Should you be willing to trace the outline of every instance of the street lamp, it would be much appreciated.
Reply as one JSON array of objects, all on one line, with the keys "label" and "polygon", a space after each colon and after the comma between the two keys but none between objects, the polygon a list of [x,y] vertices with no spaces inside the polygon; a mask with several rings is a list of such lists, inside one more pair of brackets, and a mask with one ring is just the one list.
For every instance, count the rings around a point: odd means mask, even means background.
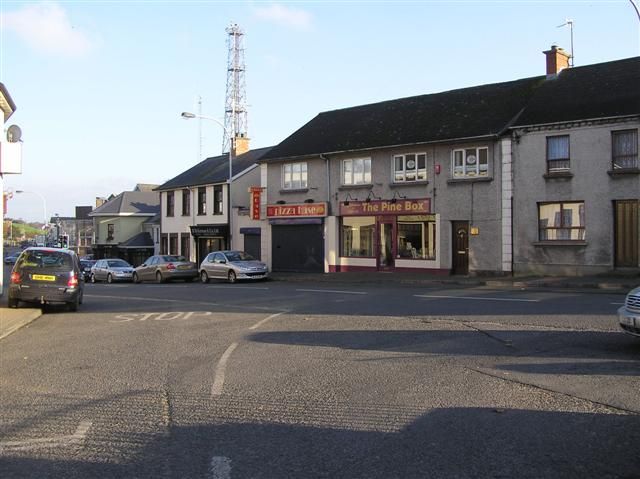
[{"label": "street lamp", "polygon": [[189,112],[182,112],[180,116],[184,119],[202,119],[212,121],[220,126],[223,130],[225,137],[230,137],[230,145],[231,145],[228,156],[228,167],[229,171],[228,186],[228,216],[229,238],[229,245],[228,249],[232,249],[232,222],[231,191],[231,186],[233,174],[232,170],[232,166],[235,143],[235,139],[233,133],[230,135],[225,126],[221,121],[215,118],[207,116],[196,114]]},{"label": "street lamp", "polygon": [[44,222],[43,226],[47,226],[49,222],[47,218],[47,212],[46,201],[43,195],[39,193],[34,191],[16,190],[15,193],[20,194],[25,193],[29,193],[37,195],[41,199],[43,204],[44,218]]}]

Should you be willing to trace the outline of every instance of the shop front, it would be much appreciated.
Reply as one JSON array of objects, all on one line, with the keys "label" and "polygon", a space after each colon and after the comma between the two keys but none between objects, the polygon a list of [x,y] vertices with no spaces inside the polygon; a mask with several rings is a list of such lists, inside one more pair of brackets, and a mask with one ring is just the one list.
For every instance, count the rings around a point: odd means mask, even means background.
[{"label": "shop front", "polygon": [[311,272],[324,272],[324,220],[327,215],[327,203],[304,203],[302,204],[267,205],[267,217],[271,226],[272,266],[272,271]]},{"label": "shop front", "polygon": [[431,212],[430,198],[415,199],[356,201],[340,203],[340,214],[338,219],[339,237],[339,256],[336,265],[331,265],[330,271],[365,271],[369,270],[384,271],[407,270],[439,270],[439,260],[437,255],[438,233],[438,217]]},{"label": "shop front", "polygon": [[203,261],[207,254],[213,251],[218,251],[227,249],[229,233],[228,225],[224,224],[222,225],[200,225],[190,226],[191,233],[196,247],[196,259],[198,265]]}]

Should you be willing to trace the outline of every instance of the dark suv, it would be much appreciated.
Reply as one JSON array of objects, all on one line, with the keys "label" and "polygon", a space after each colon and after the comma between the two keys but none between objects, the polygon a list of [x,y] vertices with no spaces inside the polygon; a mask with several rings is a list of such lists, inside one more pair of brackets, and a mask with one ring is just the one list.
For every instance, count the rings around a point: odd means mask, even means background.
[{"label": "dark suv", "polygon": [[31,247],[22,252],[12,270],[9,287],[8,300],[9,307],[17,308],[20,301],[43,304],[56,303],[65,303],[71,311],[76,311],[79,304],[83,302],[84,279],[79,260],[75,252],[65,249]]}]

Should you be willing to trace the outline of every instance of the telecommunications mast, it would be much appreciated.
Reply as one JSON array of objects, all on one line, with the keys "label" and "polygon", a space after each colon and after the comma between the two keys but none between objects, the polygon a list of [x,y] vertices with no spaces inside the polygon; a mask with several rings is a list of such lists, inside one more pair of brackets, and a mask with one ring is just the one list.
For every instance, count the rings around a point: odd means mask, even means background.
[{"label": "telecommunications mast", "polygon": [[231,148],[231,138],[243,137],[247,137],[247,121],[246,98],[245,69],[243,39],[244,33],[237,24],[231,24],[226,30],[228,37],[227,42],[228,48],[227,76],[224,126],[225,130],[223,138],[223,153],[228,152]]}]

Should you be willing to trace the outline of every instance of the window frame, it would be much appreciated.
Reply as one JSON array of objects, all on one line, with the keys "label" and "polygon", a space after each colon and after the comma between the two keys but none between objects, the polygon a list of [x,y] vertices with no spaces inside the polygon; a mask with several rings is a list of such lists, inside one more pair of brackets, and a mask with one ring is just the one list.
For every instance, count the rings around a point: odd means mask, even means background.
[{"label": "window frame", "polygon": [[[550,243],[561,242],[584,242],[586,235],[586,213],[584,201],[557,201],[553,202],[537,202],[538,241]],[[559,205],[559,214],[560,226],[552,225],[554,226],[541,226],[541,207],[550,205]],[[565,215],[562,211],[574,211],[570,208],[564,208],[564,205],[578,205],[578,211],[580,216],[578,218],[578,224],[583,226],[569,226],[565,225]],[[548,230],[556,230],[556,238],[549,238]],[[578,238],[572,240],[572,231],[578,231]],[[557,237],[564,236],[567,232],[569,237]]]},{"label": "window frame", "polygon": [[[427,164],[427,156],[426,152],[418,152],[414,153],[406,153],[394,155],[392,157],[392,183],[412,183],[424,181],[428,181]],[[407,170],[408,156],[414,156],[413,160],[415,163],[415,168],[412,169],[413,179],[408,179],[407,176],[409,170]],[[420,169],[420,156],[424,156],[424,167]],[[399,159],[402,163],[402,168],[400,171],[397,167],[397,162]],[[423,172],[423,178],[419,177]]]},{"label": "window frame", "polygon": [[[345,258],[375,258],[375,251],[377,238],[376,237],[378,225],[375,216],[344,216],[340,218],[339,229],[339,256]],[[364,254],[350,254],[353,250],[353,236],[347,238],[345,235],[345,228],[349,228],[353,231],[354,225],[345,225],[345,221],[359,221],[368,221],[368,224],[358,225],[358,244],[361,250],[367,252],[367,250],[371,253],[370,255]],[[362,230],[371,235],[371,237],[362,235]]]},{"label": "window frame", "polygon": [[182,192],[182,216],[190,216],[191,204],[190,206],[191,198],[191,191],[188,189],[183,189]]},{"label": "window frame", "polygon": [[174,191],[167,191],[166,194],[166,216],[169,217],[173,217],[175,213],[175,196]]},{"label": "window frame", "polygon": [[207,214],[207,195],[206,186],[204,187],[198,187],[197,194],[197,203],[198,201],[197,210],[197,216],[203,216]]},{"label": "window frame", "polygon": [[[282,165],[281,176],[282,174],[282,181],[281,185],[283,190],[300,190],[308,188],[308,166],[307,162],[295,162],[291,163],[286,163]],[[300,178],[297,185],[294,180],[295,166],[299,166],[299,170]],[[286,180],[288,176],[290,180]]]},{"label": "window frame", "polygon": [[[349,186],[372,185],[372,162],[371,157],[360,157],[356,158],[343,159],[341,162],[341,186]],[[356,180],[356,175],[355,166],[356,162],[361,163],[362,165],[358,174],[360,180]],[[350,164],[350,172],[351,178],[349,182],[346,181],[347,165]]]},{"label": "window frame", "polygon": [[223,204],[223,185],[213,185],[213,215],[222,215],[224,211]]},{"label": "window frame", "polygon": [[[613,171],[622,170],[635,170],[640,169],[639,154],[638,129],[626,129],[622,130],[615,130],[611,131],[611,167]],[[620,137],[625,134],[633,134],[635,137],[634,148],[635,146],[635,152],[629,155],[616,154],[616,144],[615,138]],[[615,161],[621,157],[630,157],[632,165],[630,166],[617,166],[617,162]]]},{"label": "window frame", "polygon": [[[451,173],[453,179],[467,179],[490,178],[489,171],[489,146],[467,146],[469,147],[455,148],[452,150],[451,165]],[[467,152],[475,149],[475,155],[476,161],[470,165],[475,164],[475,174],[468,174],[467,170],[469,168],[467,158],[472,155],[467,156]],[[480,154],[481,151],[486,152],[486,161],[484,164],[486,168],[484,170],[485,174],[482,173]],[[456,165],[456,153],[461,153],[461,165]]]},{"label": "window frame", "polygon": [[[566,134],[567,135],[556,135],[546,136],[545,149],[546,166],[547,172],[550,174],[562,172],[569,172],[571,169],[571,146],[570,135]],[[559,140],[561,139],[566,139],[566,155],[562,157],[557,157],[551,158],[550,155],[551,143],[555,140]],[[562,166],[552,166],[552,163],[557,163]]]}]

